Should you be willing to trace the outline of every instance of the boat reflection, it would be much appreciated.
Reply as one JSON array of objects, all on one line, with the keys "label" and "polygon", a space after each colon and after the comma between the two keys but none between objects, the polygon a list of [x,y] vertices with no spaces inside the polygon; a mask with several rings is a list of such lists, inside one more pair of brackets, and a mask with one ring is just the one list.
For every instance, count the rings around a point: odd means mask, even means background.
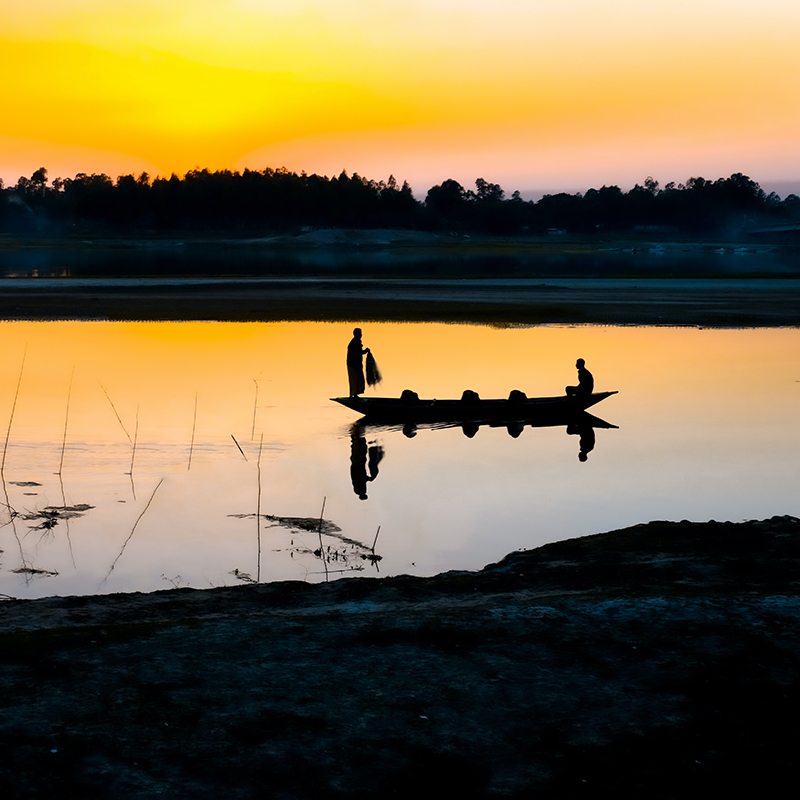
[{"label": "boat reflection", "polygon": [[367,484],[377,478],[379,465],[384,456],[385,450],[373,437],[378,433],[399,431],[408,438],[414,438],[420,430],[438,430],[459,428],[467,438],[474,438],[481,428],[505,428],[511,438],[519,438],[526,427],[535,428],[564,427],[567,435],[580,437],[578,459],[586,463],[589,454],[596,446],[595,429],[619,429],[615,425],[582,410],[557,419],[505,420],[462,421],[444,422],[417,422],[393,423],[376,421],[368,417],[361,418],[350,427],[351,450],[350,463],[350,473],[354,492],[362,500],[367,500]]}]

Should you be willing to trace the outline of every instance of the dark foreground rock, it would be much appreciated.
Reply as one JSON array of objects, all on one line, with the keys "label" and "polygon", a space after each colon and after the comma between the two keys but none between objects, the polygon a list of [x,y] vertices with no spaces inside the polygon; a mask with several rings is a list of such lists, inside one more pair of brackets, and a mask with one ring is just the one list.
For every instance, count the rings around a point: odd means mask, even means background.
[{"label": "dark foreground rock", "polygon": [[456,796],[461,797],[619,797],[796,796],[800,783],[795,765],[800,711],[800,519],[777,517],[748,523],[654,523],[516,553],[478,573],[450,573],[432,578],[349,579],[322,586],[293,583],[127,595],[8,601],[0,606],[0,787],[4,798],[255,798]]}]

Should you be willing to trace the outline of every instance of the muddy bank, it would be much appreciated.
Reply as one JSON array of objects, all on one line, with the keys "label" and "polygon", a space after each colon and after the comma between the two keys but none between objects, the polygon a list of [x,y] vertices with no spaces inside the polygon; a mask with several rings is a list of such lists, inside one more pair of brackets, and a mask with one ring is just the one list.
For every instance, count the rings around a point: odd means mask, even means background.
[{"label": "muddy bank", "polygon": [[697,325],[713,327],[797,326],[800,322],[800,279],[654,279],[632,280],[553,279],[529,281],[381,280],[274,279],[267,282],[245,279],[146,281],[5,281],[0,296],[0,319],[17,320],[100,319],[104,320],[335,321],[347,320],[430,321],[499,324],[574,324]]},{"label": "muddy bank", "polygon": [[349,579],[318,586],[296,583],[5,602],[0,606],[0,677],[3,687],[0,723],[0,783],[6,797],[232,797],[401,797],[445,793],[468,797],[696,797],[734,790],[740,795],[798,791],[794,748],[800,696],[800,519],[777,517],[748,523],[655,523],[515,553],[477,573],[457,572],[431,578]]},{"label": "muddy bank", "polygon": [[0,236],[0,319],[215,320],[227,321],[364,320],[470,322],[497,324],[654,324],[732,327],[800,325],[800,248],[786,243],[607,241],[593,239],[469,237],[408,231],[319,230],[300,235],[241,240],[188,238],[184,240],[47,240],[13,241]]}]

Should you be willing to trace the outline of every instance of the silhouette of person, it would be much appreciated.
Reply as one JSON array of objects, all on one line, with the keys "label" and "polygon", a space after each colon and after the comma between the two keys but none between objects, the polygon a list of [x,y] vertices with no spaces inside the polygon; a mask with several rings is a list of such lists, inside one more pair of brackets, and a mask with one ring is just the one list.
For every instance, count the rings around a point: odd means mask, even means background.
[{"label": "silhouette of person", "polygon": [[[355,494],[362,500],[368,499],[367,490],[367,483],[375,480],[378,475],[378,466],[384,455],[383,448],[378,445],[368,446],[362,430],[358,424],[354,424],[351,430],[351,464],[350,468],[351,480]],[[369,467],[369,474],[366,472]]]},{"label": "silhouette of person", "polygon": [[366,440],[360,434],[358,427],[354,426],[351,432],[351,443],[350,472],[353,489],[356,495],[363,500],[367,500],[367,485],[368,479],[366,465],[367,467],[368,449]]},{"label": "silhouette of person", "polygon": [[565,390],[567,396],[586,396],[592,394],[594,386],[594,380],[592,374],[585,367],[585,359],[579,358],[576,363],[576,367],[578,372],[578,386],[567,386]]},{"label": "silhouette of person", "polygon": [[370,352],[368,348],[362,348],[362,332],[360,328],[355,328],[353,332],[353,337],[348,346],[347,351],[347,368],[349,384],[349,393],[351,398],[362,394],[365,390],[366,384],[363,366],[363,355]]},{"label": "silhouette of person", "polygon": [[579,445],[580,449],[578,457],[581,462],[586,462],[588,458],[588,453],[594,449],[596,440],[594,428],[590,425],[578,423],[573,423],[568,426],[567,433],[571,435],[579,435]]}]

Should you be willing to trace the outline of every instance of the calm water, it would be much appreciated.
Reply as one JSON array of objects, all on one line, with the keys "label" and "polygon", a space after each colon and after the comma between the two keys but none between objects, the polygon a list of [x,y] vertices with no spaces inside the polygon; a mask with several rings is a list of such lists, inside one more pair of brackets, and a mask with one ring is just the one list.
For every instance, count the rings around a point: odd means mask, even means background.
[{"label": "calm water", "polygon": [[[800,389],[800,329],[728,330],[591,327],[498,328],[475,326],[362,323],[365,344],[372,349],[385,375],[379,394],[396,395],[407,387],[429,397],[459,396],[468,387],[485,397],[506,396],[513,387],[532,395],[556,395],[575,379],[575,357],[585,358],[599,389],[620,391],[591,411],[617,428],[599,429],[585,463],[577,454],[591,445],[591,432],[570,433],[564,426],[532,429],[481,428],[471,439],[460,428],[420,429],[411,438],[402,431],[354,426],[358,416],[328,399],[346,392],[344,353],[353,325],[311,323],[0,323],[4,356],[0,397],[0,445],[9,430],[0,521],[0,594],[18,597],[217,586],[249,580],[323,580],[349,575],[431,574],[450,569],[477,569],[511,551],[657,519],[745,519],[800,513],[800,428],[796,421]],[[319,518],[324,500],[323,560],[318,555],[321,537],[309,519]]]}]

